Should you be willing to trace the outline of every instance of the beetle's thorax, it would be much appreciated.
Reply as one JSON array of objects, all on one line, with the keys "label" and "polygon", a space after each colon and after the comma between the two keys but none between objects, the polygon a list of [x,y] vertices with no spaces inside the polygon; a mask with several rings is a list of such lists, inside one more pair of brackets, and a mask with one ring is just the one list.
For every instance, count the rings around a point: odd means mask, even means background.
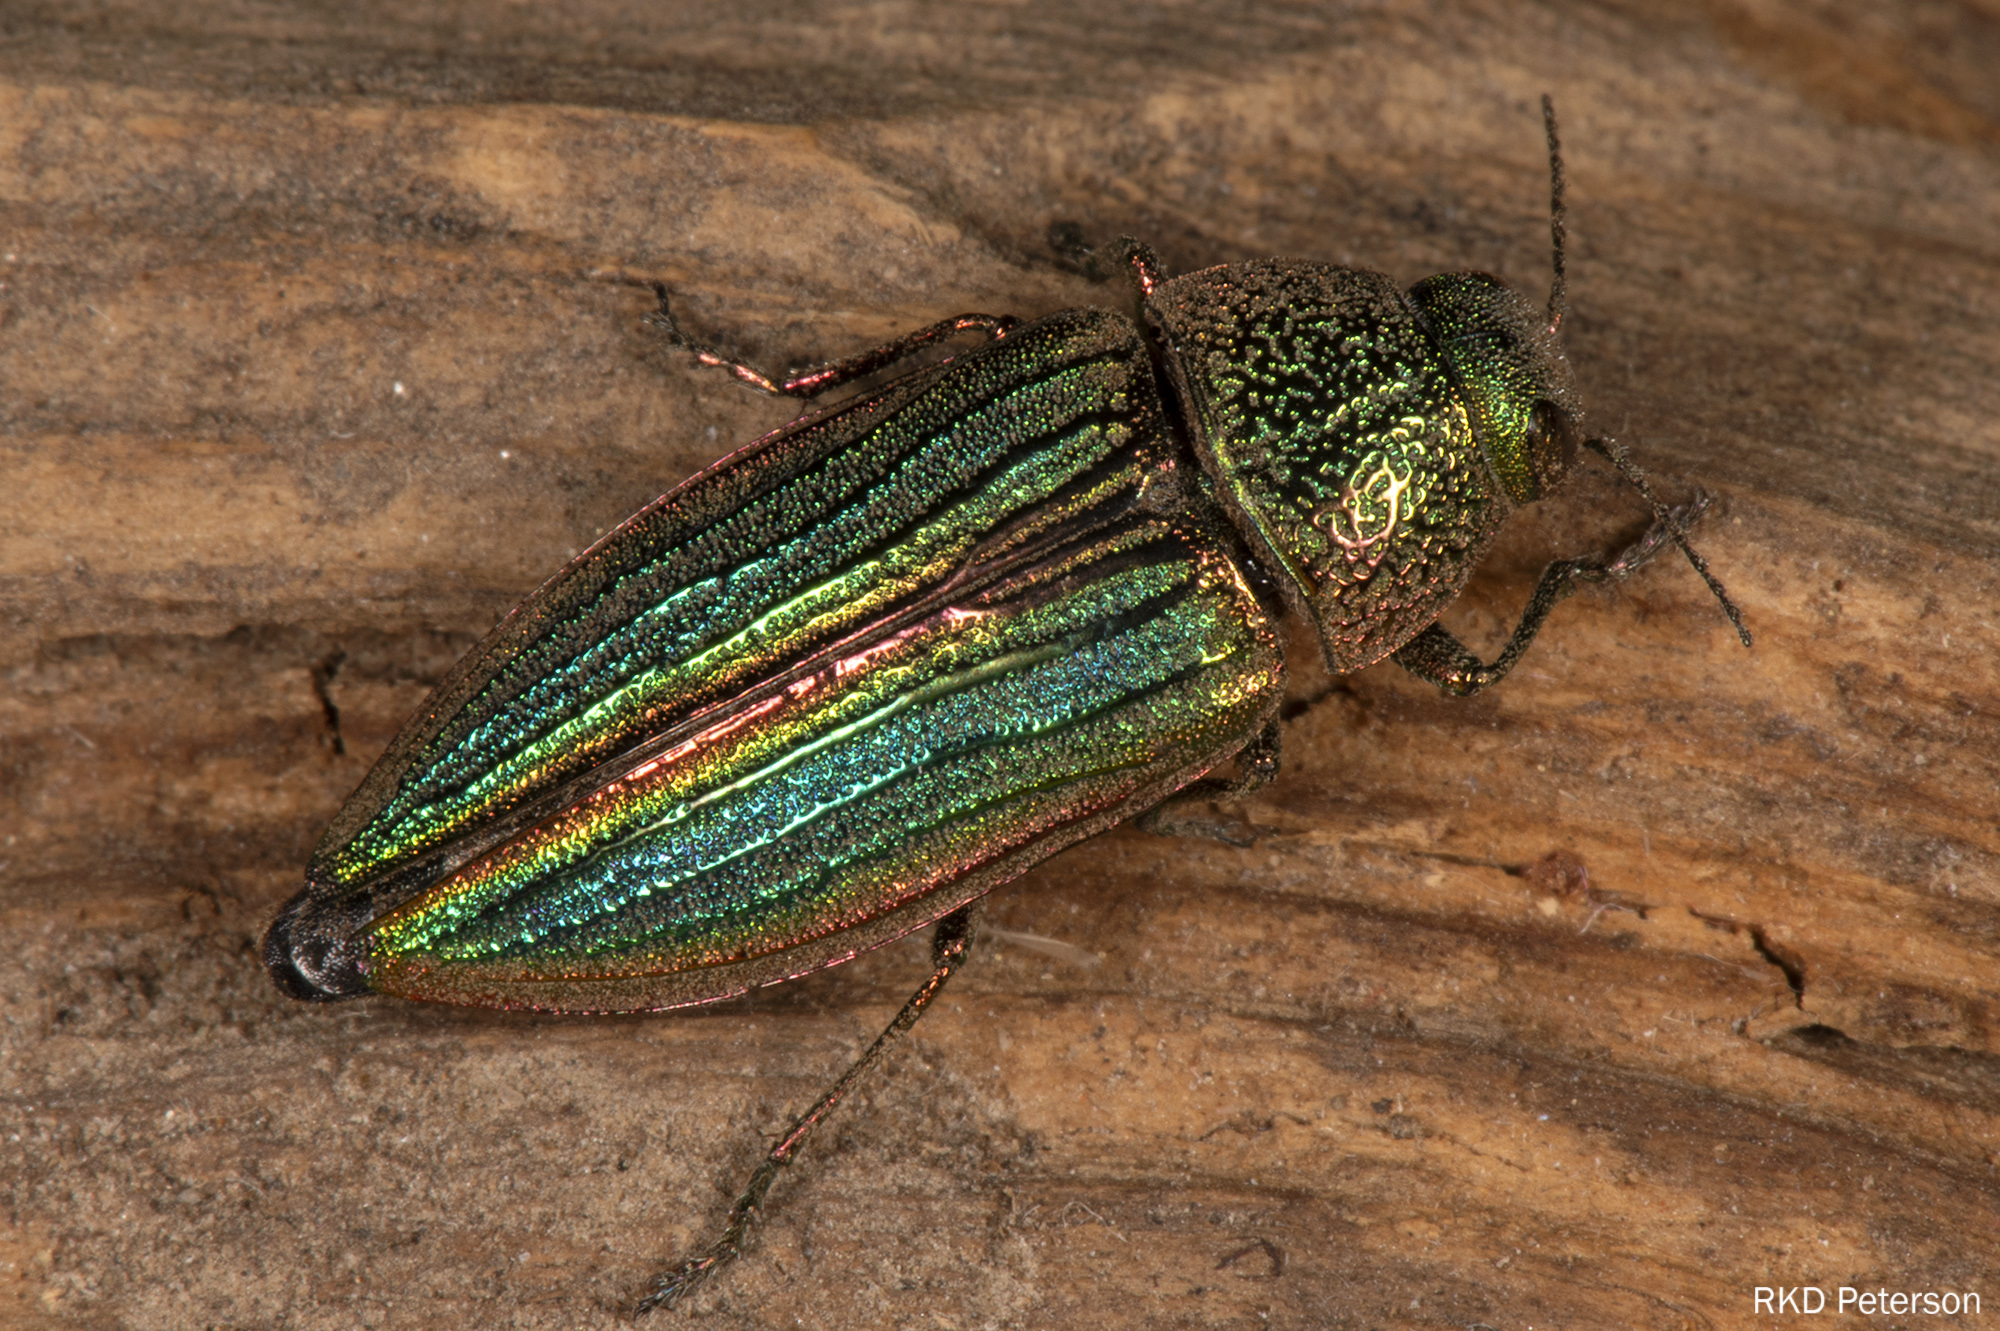
[{"label": "beetle's thorax", "polygon": [[1471,405],[1443,347],[1412,300],[1381,274],[1304,261],[1270,260],[1209,269],[1159,283],[1147,301],[1147,314],[1165,343],[1165,355],[1198,456],[1258,556],[1273,565],[1294,604],[1315,621],[1330,669],[1349,672],[1383,658],[1424,628],[1457,596],[1513,502],[1483,452]]}]

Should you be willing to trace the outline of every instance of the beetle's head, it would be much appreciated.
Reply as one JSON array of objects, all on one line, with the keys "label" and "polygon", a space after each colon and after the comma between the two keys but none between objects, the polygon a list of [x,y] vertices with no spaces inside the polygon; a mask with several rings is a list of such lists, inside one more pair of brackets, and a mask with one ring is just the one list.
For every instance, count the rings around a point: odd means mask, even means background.
[{"label": "beetle's head", "polygon": [[1550,494],[1575,463],[1582,439],[1581,408],[1572,371],[1545,311],[1486,273],[1456,273],[1431,277],[1413,287],[1408,294],[1430,325],[1462,393],[1482,452],[1504,490],[1519,505]]}]

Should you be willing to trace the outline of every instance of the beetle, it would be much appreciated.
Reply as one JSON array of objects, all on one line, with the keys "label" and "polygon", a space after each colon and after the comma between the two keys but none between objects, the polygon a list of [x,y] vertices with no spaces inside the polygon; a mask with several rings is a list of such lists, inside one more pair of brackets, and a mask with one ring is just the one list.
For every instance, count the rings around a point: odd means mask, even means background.
[{"label": "beetle", "polygon": [[[287,995],[325,1002],[364,994],[558,1012],[633,1012],[714,1002],[817,970],[935,922],[932,972],[886,1030],[766,1156],[712,1247],[659,1279],[640,1310],[674,1302],[737,1254],[769,1186],[813,1129],[921,1015],[968,953],[979,898],[1065,847],[1142,813],[1165,831],[1164,800],[1246,787],[1275,775],[1284,614],[1307,616],[1335,674],[1388,658],[1454,695],[1490,687],[1516,663],[1556,603],[1583,583],[1626,577],[1671,543],[1681,547],[1749,646],[1738,611],[1685,537],[1707,498],[1670,510],[1612,441],[1584,437],[1575,381],[1556,336],[1565,310],[1563,177],[1553,107],[1543,100],[1551,170],[1552,288],[1543,309],[1484,273],[1441,274],[1404,291],[1382,274],[1303,260],[1264,260],[1167,277],[1144,245],[1124,244],[1144,320],[1081,308],[1031,321],[965,314],[811,373],[780,380],[694,344],[676,325],[663,287],[654,321],[698,358],[767,391],[810,398],[892,368],[962,332],[986,341],[800,418],[710,466],[625,521],[527,598],[445,677],[337,815],[263,943],[268,972]],[[1653,508],[1652,528],[1628,551],[1549,564],[1502,653],[1483,663],[1437,623],[1510,512],[1553,491],[1587,448],[1608,458]],[[1208,775],[1235,760],[1234,782]]]}]

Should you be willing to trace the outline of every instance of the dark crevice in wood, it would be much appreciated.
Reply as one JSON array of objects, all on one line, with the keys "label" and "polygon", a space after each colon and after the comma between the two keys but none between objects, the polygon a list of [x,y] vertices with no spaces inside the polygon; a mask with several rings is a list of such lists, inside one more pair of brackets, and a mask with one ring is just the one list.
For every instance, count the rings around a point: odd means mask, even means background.
[{"label": "dark crevice in wood", "polygon": [[1768,1047],[1875,1082],[1990,1111],[2000,1107],[2000,1057],[1951,1046],[1891,1046],[1855,1040],[1835,1026],[1814,1024],[1791,1029],[1764,1041]]},{"label": "dark crevice in wood", "polygon": [[314,693],[320,702],[331,746],[335,755],[345,755],[346,748],[340,727],[340,712],[330,693],[330,686],[341,665],[346,659],[346,651],[337,648],[310,667]]},{"label": "dark crevice in wood", "polygon": [[1788,948],[1772,940],[1766,926],[1738,921],[1723,915],[1703,912],[1690,907],[1689,913],[1710,926],[1732,934],[1741,934],[1748,938],[1757,953],[1783,974],[1794,998],[1794,1006],[1802,1010],[1804,1006],[1806,971],[1804,960]]}]

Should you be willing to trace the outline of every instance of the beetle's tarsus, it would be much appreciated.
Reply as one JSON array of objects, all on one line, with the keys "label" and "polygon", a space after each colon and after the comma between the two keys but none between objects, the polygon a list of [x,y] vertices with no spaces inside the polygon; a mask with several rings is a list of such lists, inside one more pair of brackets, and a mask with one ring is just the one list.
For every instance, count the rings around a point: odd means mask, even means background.
[{"label": "beetle's tarsus", "polygon": [[750,1228],[761,1214],[763,1199],[783,1166],[789,1163],[789,1158],[781,1160],[766,1157],[732,1208],[730,1218],[716,1242],[700,1255],[656,1279],[654,1288],[634,1306],[634,1315],[642,1315],[659,1308],[671,1309],[682,1299],[692,1294],[717,1271],[742,1255]]},{"label": "beetle's tarsus", "polygon": [[1093,284],[1107,281],[1111,275],[1097,246],[1089,242],[1081,225],[1073,221],[1057,220],[1050,223],[1046,234],[1047,242],[1056,255],[1059,266],[1082,275]]},{"label": "beetle's tarsus", "polygon": [[810,396],[791,391],[789,380],[776,379],[745,363],[731,361],[689,337],[672,312],[669,291],[664,283],[655,282],[651,285],[658,302],[656,309],[642,321],[659,330],[668,344],[684,348],[705,366],[726,369],[741,381],[768,394],[783,396]]},{"label": "beetle's tarsus", "polygon": [[1676,534],[1689,531],[1711,505],[1714,497],[1698,487],[1687,503],[1666,509],[1663,516],[1655,520],[1640,538],[1593,574],[1579,572],[1579,580],[1597,582],[1616,581],[1629,576],[1676,543]]},{"label": "beetle's tarsus", "polygon": [[667,343],[684,348],[705,366],[727,370],[739,380],[769,395],[808,399],[889,368],[936,343],[960,333],[979,330],[995,340],[1005,337],[1019,322],[1017,317],[970,312],[921,328],[875,348],[794,375],[774,376],[743,362],[734,361],[691,339],[674,316],[665,283],[652,282],[659,306],[642,321],[661,331]]},{"label": "beetle's tarsus", "polygon": [[1269,720],[1257,737],[1237,755],[1237,775],[1228,782],[1229,792],[1238,795],[1250,793],[1268,784],[1278,776],[1281,768],[1282,729],[1278,720]]},{"label": "beetle's tarsus", "polygon": [[1222,781],[1200,781],[1135,819],[1136,828],[1149,835],[1209,840],[1238,848],[1254,846],[1262,834],[1261,830],[1239,818],[1224,818],[1196,810],[1209,800],[1229,793]]},{"label": "beetle's tarsus", "polygon": [[745,1239],[769,1189],[819,1123],[849,1094],[857,1082],[878,1063],[891,1045],[914,1025],[969,954],[976,932],[974,918],[977,902],[959,908],[938,922],[932,945],[933,971],[871,1045],[811,1108],[800,1116],[755,1171],[733,1206],[721,1235],[707,1250],[656,1279],[654,1288],[634,1306],[636,1315],[675,1305],[742,1253]]},{"label": "beetle's tarsus", "polygon": [[1496,683],[1508,674],[1529,646],[1552,608],[1583,585],[1617,581],[1630,576],[1671,545],[1681,549],[1714,592],[1747,646],[1750,641],[1737,609],[1686,540],[1686,534],[1712,504],[1712,495],[1698,488],[1687,503],[1670,507],[1658,500],[1620,449],[1611,441],[1591,440],[1588,446],[1612,459],[1624,477],[1635,484],[1654,509],[1654,521],[1640,538],[1613,556],[1586,557],[1553,562],[1545,569],[1515,630],[1499,656],[1490,664],[1483,662],[1439,624],[1433,623],[1393,654],[1392,659],[1413,674],[1454,696],[1468,696]]},{"label": "beetle's tarsus", "polygon": [[1392,659],[1406,670],[1453,696],[1468,696],[1496,684],[1508,674],[1528,648],[1554,606],[1574,593],[1581,583],[1604,581],[1613,562],[1594,557],[1556,561],[1545,568],[1517,626],[1499,656],[1490,664],[1483,662],[1442,626],[1434,622],[1393,654]]},{"label": "beetle's tarsus", "polygon": [[1670,509],[1654,494],[1643,472],[1632,462],[1621,444],[1613,438],[1586,438],[1585,446],[1611,462],[1622,478],[1632,485],[1651,506],[1655,514],[1655,528],[1665,528],[1663,536],[1678,547],[1715,597],[1745,648],[1753,646],[1753,637],[1744,622],[1740,611],[1702,557],[1687,539],[1687,530],[1709,503],[1707,493],[1699,490],[1684,521],[1676,521],[1673,515],[1683,509]]},{"label": "beetle's tarsus", "polygon": [[734,1249],[723,1253],[719,1246],[699,1258],[692,1259],[673,1271],[657,1279],[653,1290],[634,1306],[634,1315],[643,1315],[662,1308],[670,1310],[683,1298],[694,1292],[705,1280],[710,1272],[739,1255]]},{"label": "beetle's tarsus", "polygon": [[1273,718],[1236,757],[1236,775],[1227,778],[1203,777],[1143,814],[1135,821],[1138,828],[1146,834],[1206,839],[1241,848],[1252,846],[1266,833],[1241,817],[1218,817],[1195,810],[1215,799],[1235,797],[1250,793],[1273,781],[1280,771],[1281,724]]}]

